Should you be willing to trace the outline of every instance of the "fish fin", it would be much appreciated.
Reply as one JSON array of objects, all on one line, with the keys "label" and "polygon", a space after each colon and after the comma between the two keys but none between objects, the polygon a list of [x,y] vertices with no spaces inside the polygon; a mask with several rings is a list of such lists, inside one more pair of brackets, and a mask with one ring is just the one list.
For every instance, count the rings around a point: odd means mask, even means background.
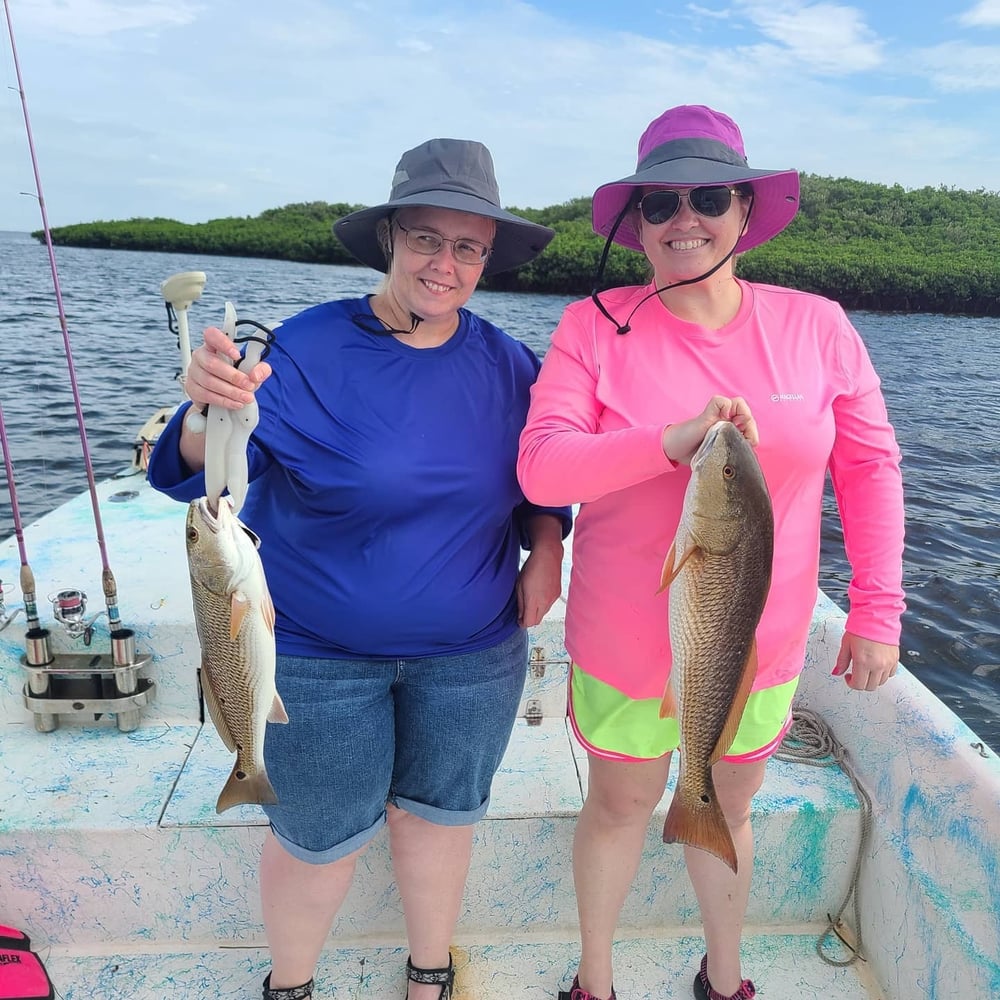
[{"label": "fish fin", "polygon": [[753,684],[757,672],[758,662],[756,637],[751,643],[741,676],[740,681],[718,742],[709,759],[710,765],[722,759],[734,742]]},{"label": "fish fin", "polygon": [[279,694],[276,693],[267,717],[267,722],[278,723],[288,723],[289,719],[285,708]]},{"label": "fish fin", "polygon": [[672,542],[667,554],[662,568],[660,586],[657,591],[658,594],[663,591],[676,576],[676,572],[672,572],[672,567],[675,561],[676,541]]},{"label": "fish fin", "polygon": [[672,682],[673,673],[667,681],[662,698],[659,710],[659,716],[661,719],[666,718],[678,719],[678,706]]},{"label": "fish fin", "polygon": [[276,617],[273,602],[269,592],[265,589],[261,604],[261,610],[263,619],[268,630],[272,635],[274,634]]},{"label": "fish fin", "polygon": [[221,705],[211,683],[211,675],[207,667],[203,664],[201,670],[201,686],[205,702],[208,708],[209,714],[220,737],[230,752],[236,752],[236,742],[225,719]]},{"label": "fish fin", "polygon": [[230,639],[235,641],[239,633],[245,618],[250,609],[250,603],[244,592],[240,590],[234,590],[230,596]]},{"label": "fish fin", "polygon": [[712,788],[712,795],[707,803],[695,797],[685,795],[679,785],[670,804],[664,824],[663,843],[680,843],[708,852],[721,860],[736,874],[738,870],[738,861],[732,835]]},{"label": "fish fin", "polygon": [[251,774],[240,769],[240,762],[238,759],[217,801],[216,812],[220,813],[239,804],[276,804],[278,799],[265,770]]},{"label": "fish fin", "polygon": [[690,557],[700,550],[696,544],[691,544],[686,548],[678,559],[676,551],[676,540],[671,545],[665,560],[661,575],[661,582],[657,593],[662,592],[675,580]]}]

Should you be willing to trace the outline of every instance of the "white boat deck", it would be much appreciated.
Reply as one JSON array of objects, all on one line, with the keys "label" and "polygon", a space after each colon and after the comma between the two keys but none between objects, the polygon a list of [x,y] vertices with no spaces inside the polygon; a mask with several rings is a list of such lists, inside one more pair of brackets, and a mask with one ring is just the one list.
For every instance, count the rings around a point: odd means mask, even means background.
[{"label": "white boat deck", "polygon": [[[26,930],[65,1000],[256,998],[268,966],[255,881],[264,815],[250,806],[215,815],[214,802],[233,761],[210,726],[200,722],[196,680],[197,659],[183,541],[184,507],[154,493],[137,478],[100,484],[105,529],[125,625],[136,630],[139,651],[151,653],[156,695],[135,732],[118,732],[112,720],[68,719],[54,733],[37,733],[21,697],[23,617],[0,634],[0,778],[7,793],[0,801],[0,920]],[[974,734],[906,672],[878,696],[860,697],[829,676],[843,624],[842,614],[820,595],[799,703],[823,715],[876,802],[873,829],[864,851],[861,881],[862,929],[868,961],[844,969],[828,965],[816,954],[817,939],[848,889],[860,840],[860,811],[849,780],[839,769],[775,762],[755,803],[756,864],[743,961],[761,997],[904,1000],[1000,997],[1000,766],[992,753],[980,757]],[[535,654],[522,708],[540,708],[540,724],[518,723],[477,838],[468,891],[453,949],[459,1000],[551,999],[571,981],[578,956],[571,865],[572,832],[586,785],[586,759],[566,730],[561,605],[530,635]],[[688,997],[703,948],[697,909],[677,847],[659,842],[669,791],[650,828],[640,874],[624,910],[616,950],[616,988],[622,1000]],[[316,998],[403,998],[405,940],[384,835],[368,851],[318,970]],[[100,606],[100,567],[88,500],[80,497],[27,530],[28,552],[41,595],[72,586],[90,593],[92,612]],[[16,546],[0,542],[0,577],[15,579]],[[92,649],[105,651],[108,633],[97,624]],[[109,495],[135,489],[133,499],[111,504]],[[838,959],[847,953],[833,941],[826,951]]]}]

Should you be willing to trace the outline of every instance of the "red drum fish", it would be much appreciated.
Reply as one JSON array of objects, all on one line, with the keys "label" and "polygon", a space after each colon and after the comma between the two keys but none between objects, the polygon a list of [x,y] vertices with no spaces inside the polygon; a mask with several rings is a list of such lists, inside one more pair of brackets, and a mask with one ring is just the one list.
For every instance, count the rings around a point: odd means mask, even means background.
[{"label": "red drum fish", "polygon": [[275,686],[274,610],[259,557],[257,537],[238,520],[227,498],[219,498],[217,515],[207,496],[190,503],[186,523],[186,541],[196,625],[201,647],[201,685],[210,716],[226,747],[237,755],[233,770],[219,797],[216,808],[219,813],[240,803],[277,803],[277,797],[265,770],[263,750],[266,721],[288,723],[287,714]]},{"label": "red drum fish", "polygon": [[773,514],[767,486],[754,452],[737,427],[729,422],[718,422],[709,430],[691,463],[691,478],[685,493],[679,526],[664,566],[660,590],[669,586],[669,629],[673,664],[659,715],[678,718],[680,733],[680,767],[677,786],[665,820],[662,840],[667,843],[679,842],[711,852],[737,872],[736,850],[713,784],[712,767],[732,746],[757,670],[756,631],[770,586],[773,550]]}]

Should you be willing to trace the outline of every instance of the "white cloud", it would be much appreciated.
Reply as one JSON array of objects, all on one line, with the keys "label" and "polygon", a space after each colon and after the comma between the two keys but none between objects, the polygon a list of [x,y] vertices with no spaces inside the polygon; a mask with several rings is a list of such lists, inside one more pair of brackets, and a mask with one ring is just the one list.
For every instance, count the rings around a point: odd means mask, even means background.
[{"label": "white cloud", "polygon": [[923,69],[932,83],[943,91],[961,93],[980,91],[1000,91],[1000,46],[979,46],[956,42],[950,42],[922,50],[914,55],[915,65]]},{"label": "white cloud", "polygon": [[426,54],[433,51],[432,46],[422,39],[406,39],[397,43],[400,49],[408,50],[420,54]]},{"label": "white cloud", "polygon": [[697,19],[703,19],[719,21],[726,21],[730,19],[732,13],[727,9],[720,9],[716,10],[704,7],[694,3],[685,4],[685,9],[691,13]]},{"label": "white cloud", "polygon": [[13,19],[16,31],[22,28],[42,30],[56,36],[63,35],[87,37],[101,37],[125,31],[179,27],[195,21],[199,7],[182,1],[146,0],[142,2],[123,3],[112,0],[28,0],[18,4]]},{"label": "white cloud", "polygon": [[867,25],[861,11],[856,8],[832,3],[800,3],[795,0],[761,1],[751,0],[740,7],[760,31],[814,71],[835,75],[871,70],[882,64],[884,44]]},{"label": "white cloud", "polygon": [[968,27],[1000,27],[1000,0],[982,0],[958,17],[961,24]]}]

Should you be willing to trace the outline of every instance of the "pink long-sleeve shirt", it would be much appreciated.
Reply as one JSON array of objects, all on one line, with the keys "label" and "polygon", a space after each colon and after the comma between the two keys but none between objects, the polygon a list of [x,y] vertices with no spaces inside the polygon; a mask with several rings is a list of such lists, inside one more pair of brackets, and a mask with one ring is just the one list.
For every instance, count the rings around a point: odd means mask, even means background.
[{"label": "pink long-sleeve shirt", "polygon": [[[776,526],[772,583],[757,635],[759,664],[754,690],[774,686],[799,676],[817,591],[823,487],[829,469],[840,510],[851,573],[847,630],[867,639],[898,645],[902,602],[903,500],[899,452],[876,375],[862,340],[838,304],[816,295],[740,281],[743,302],[732,322],[715,331],[677,319],[654,296],[634,313],[629,334],[620,336],[588,298],[566,308],[534,386],[527,422],[521,436],[518,475],[527,498],[540,505],[581,504],[573,538],[573,560],[566,619],[566,649],[585,671],[635,699],[661,697],[670,662],[667,592],[657,594],[663,562],[675,533],[690,472],[665,457],[661,442],[664,426],[699,415],[713,394],[745,397],[758,425],[760,442],[756,451],[771,494]],[[600,294],[613,316],[624,318],[652,286],[620,288]]]}]

